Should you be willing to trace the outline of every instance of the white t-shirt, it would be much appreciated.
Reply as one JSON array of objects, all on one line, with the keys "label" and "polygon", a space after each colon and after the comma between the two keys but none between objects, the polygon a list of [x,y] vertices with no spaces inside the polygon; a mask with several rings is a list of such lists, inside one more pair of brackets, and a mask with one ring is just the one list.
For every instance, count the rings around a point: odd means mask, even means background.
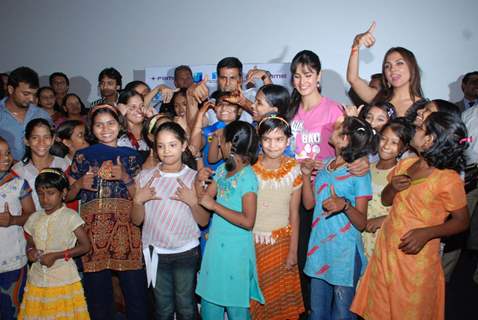
[{"label": "white t-shirt", "polygon": [[[20,177],[28,181],[32,190],[32,196],[35,206],[35,210],[38,211],[42,209],[39,201],[37,193],[35,189],[35,180],[39,173],[38,169],[34,165],[32,161],[30,161],[26,164],[23,164],[23,162],[17,162],[11,169],[16,172]],[[53,160],[49,167],[52,168],[60,168],[65,172],[69,166],[68,162],[64,159],[59,157],[53,156]]]}]

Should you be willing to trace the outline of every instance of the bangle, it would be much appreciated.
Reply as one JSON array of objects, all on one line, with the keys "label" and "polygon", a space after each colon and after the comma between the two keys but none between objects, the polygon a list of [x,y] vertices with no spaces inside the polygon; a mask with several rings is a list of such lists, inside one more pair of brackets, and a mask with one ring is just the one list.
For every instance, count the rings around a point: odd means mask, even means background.
[{"label": "bangle", "polygon": [[358,52],[359,50],[360,49],[356,46],[352,46],[351,54],[354,54]]},{"label": "bangle", "polygon": [[64,260],[67,261],[71,258],[69,250],[70,249],[66,249],[64,252]]}]

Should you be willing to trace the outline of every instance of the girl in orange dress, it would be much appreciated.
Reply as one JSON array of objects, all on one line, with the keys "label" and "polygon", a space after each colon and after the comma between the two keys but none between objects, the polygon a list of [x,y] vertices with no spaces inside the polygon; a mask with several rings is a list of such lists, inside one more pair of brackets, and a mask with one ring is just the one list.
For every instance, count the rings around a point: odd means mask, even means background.
[{"label": "girl in orange dress", "polygon": [[[463,181],[458,173],[464,169],[465,162],[463,152],[468,145],[467,131],[460,119],[441,112],[435,112],[417,129],[411,144],[418,152],[419,158],[408,158],[398,163],[388,176],[389,183],[382,192],[382,201],[384,205],[393,205],[389,215],[384,221],[372,257],[357,290],[351,310],[365,319],[404,319],[435,320],[444,319],[444,306],[445,296],[444,277],[439,253],[440,247],[440,237],[447,236],[464,231],[468,225],[468,216],[466,198]],[[449,214],[451,219],[446,220]]]}]

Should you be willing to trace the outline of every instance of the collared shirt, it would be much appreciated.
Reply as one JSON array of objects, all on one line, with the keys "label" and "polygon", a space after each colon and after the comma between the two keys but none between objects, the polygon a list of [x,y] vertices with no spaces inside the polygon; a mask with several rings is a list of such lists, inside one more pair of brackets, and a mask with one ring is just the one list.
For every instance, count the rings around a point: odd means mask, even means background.
[{"label": "collared shirt", "polygon": [[[12,169],[18,176],[28,181],[28,182],[33,189],[32,196],[35,207],[35,210],[41,210],[42,208],[39,201],[38,195],[35,189],[35,181],[39,173],[38,169],[35,166],[31,160],[25,164],[20,161],[15,164]],[[54,156],[53,155],[53,159],[49,166],[51,168],[60,168],[65,172],[69,166],[68,162],[62,158]]]},{"label": "collared shirt", "polygon": [[462,120],[466,126],[468,131],[468,137],[472,137],[472,141],[469,147],[465,151],[465,155],[467,164],[471,164],[478,163],[478,124],[477,126],[478,120],[478,105],[476,105],[471,108],[465,110],[462,114]]},{"label": "collared shirt", "polygon": [[49,115],[46,111],[32,104],[29,105],[28,109],[23,122],[19,122],[6,107],[6,102],[8,98],[7,97],[0,101],[0,136],[7,140],[14,159],[18,161],[24,156],[24,137],[26,125],[32,120],[38,118],[42,118],[52,123],[51,117]]},{"label": "collared shirt", "polygon": [[476,105],[478,101],[476,100],[469,100],[465,98],[463,99],[464,109],[465,110],[470,109],[472,107]]},{"label": "collared shirt", "polygon": [[[43,251],[43,254],[62,251],[74,248],[77,241],[74,231],[85,223],[76,212],[64,206],[50,214],[46,214],[44,210],[38,211],[31,215],[25,224],[24,229],[32,238],[35,244],[36,249]],[[73,259],[66,260],[64,259],[57,259],[51,267],[42,266],[39,261],[33,263],[29,271],[28,276],[29,282],[38,287],[53,287],[65,285],[80,281],[80,279],[77,268]]]}]

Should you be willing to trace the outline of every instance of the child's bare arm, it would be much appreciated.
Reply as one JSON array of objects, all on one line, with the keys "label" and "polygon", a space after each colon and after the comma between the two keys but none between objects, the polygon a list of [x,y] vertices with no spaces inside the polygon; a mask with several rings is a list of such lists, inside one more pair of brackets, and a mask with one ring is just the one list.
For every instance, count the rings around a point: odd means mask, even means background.
[{"label": "child's bare arm", "polygon": [[297,264],[297,256],[299,232],[300,223],[299,214],[299,209],[301,198],[301,190],[300,188],[294,191],[291,197],[289,205],[289,221],[291,228],[291,236],[289,249],[288,256],[286,262],[286,268],[290,269]]},{"label": "child's bare arm", "polygon": [[209,147],[208,158],[208,162],[213,164],[218,162],[219,161],[224,158],[223,157],[222,152],[220,146],[221,145],[223,129],[219,129],[221,130],[217,130],[213,135],[213,138]]},{"label": "child's bare arm", "polygon": [[44,254],[39,257],[40,263],[45,266],[50,267],[54,264],[56,260],[63,259],[67,260],[67,259],[85,254],[90,250],[91,245],[88,237],[83,227],[84,226],[80,226],[74,230],[75,235],[77,238],[77,243],[73,248],[62,251],[52,252]]},{"label": "child's bare arm", "polygon": [[405,175],[398,175],[393,177],[392,177],[391,181],[383,190],[381,196],[382,204],[385,206],[391,206],[394,198],[397,193],[410,187],[411,183],[411,179],[409,176]]},{"label": "child's bare arm", "polygon": [[252,230],[254,225],[255,221],[257,206],[257,197],[256,193],[252,192],[247,192],[242,198],[242,212],[238,212],[225,207],[216,202],[210,194],[206,194],[201,197],[199,203],[205,208],[215,212],[230,222],[236,225],[245,229]]},{"label": "child's bare arm", "polygon": [[304,207],[308,210],[312,209],[315,205],[315,200],[313,187],[311,179],[312,172],[314,167],[314,160],[310,159],[304,159],[301,163],[301,171],[303,179],[302,194],[302,200]]}]

